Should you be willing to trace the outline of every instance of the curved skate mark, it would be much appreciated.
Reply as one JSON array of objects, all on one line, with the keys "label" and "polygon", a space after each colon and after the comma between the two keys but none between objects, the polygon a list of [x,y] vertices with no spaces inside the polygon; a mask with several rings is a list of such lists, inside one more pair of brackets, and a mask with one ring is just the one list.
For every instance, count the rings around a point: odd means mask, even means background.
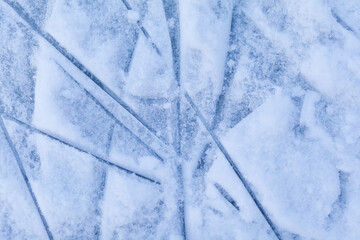
[{"label": "curved skate mark", "polygon": [[236,209],[239,211],[240,211],[240,209],[236,201],[232,197],[220,184],[216,183],[214,185],[215,187],[224,198],[225,199]]},{"label": "curved skate mark", "polygon": [[200,172],[204,170],[206,161],[207,154],[207,150],[211,148],[212,146],[212,144],[211,143],[207,143],[204,147],[202,151],[201,150],[200,160],[199,158],[196,170],[197,172],[200,171]]},{"label": "curved skate mark", "polygon": [[48,225],[48,224],[43,214],[39,205],[36,197],[33,191],[22,163],[13,143],[10,137],[3,121],[2,116],[0,116],[0,126],[12,151],[23,178],[25,182],[32,199],[40,216],[42,222],[47,233],[49,240],[53,240],[53,237]]},{"label": "curved skate mark", "polygon": [[149,126],[134,110],[119,97],[86,67],[76,58],[61,45],[53,36],[46,32],[40,29],[40,28],[24,9],[21,5],[16,2],[11,1],[7,0],[2,0],[6,3],[26,22],[28,23],[30,27],[49,43],[67,59],[77,68],[82,72],[99,87],[114,100],[121,106],[146,128],[155,135],[155,137],[159,138],[156,133],[156,130]]},{"label": "curved skate mark", "polygon": [[348,187],[350,174],[346,172],[339,170],[338,172],[339,178],[340,190],[338,194],[337,200],[332,204],[332,209],[330,213],[328,215],[326,219],[328,225],[337,220],[337,219],[342,213],[342,209],[346,208],[346,206],[348,202]]},{"label": "curved skate mark", "polygon": [[196,114],[201,121],[218,147],[225,157],[242,183],[257,207],[271,228],[278,239],[281,240],[281,237],[274,223],[273,223],[265,209],[257,198],[255,194],[251,188],[249,184],[240,171],[234,162],[231,157],[218,138],[213,131],[210,126],[205,120],[205,119],[197,107],[194,103],[191,98],[187,92],[185,92],[185,96],[187,100],[196,113]]},{"label": "curved skate mark", "polygon": [[47,137],[51,139],[61,143],[71,148],[73,148],[83,153],[90,155],[96,159],[100,162],[101,162],[112,167],[114,167],[126,173],[137,177],[159,185],[161,184],[159,181],[143,175],[135,172],[119,165],[112,162],[95,154],[90,152],[90,151],[83,149],[79,146],[76,146],[76,144],[61,138],[53,135],[53,134],[43,131],[39,129],[34,126],[28,124],[6,114],[7,113],[2,113],[2,116],[36,133]]}]

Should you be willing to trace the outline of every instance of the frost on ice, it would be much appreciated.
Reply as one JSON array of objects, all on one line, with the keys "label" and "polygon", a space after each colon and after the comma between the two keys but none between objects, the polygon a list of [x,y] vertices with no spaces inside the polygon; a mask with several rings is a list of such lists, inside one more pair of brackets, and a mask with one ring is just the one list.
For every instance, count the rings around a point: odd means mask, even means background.
[{"label": "frost on ice", "polygon": [[111,0],[107,1],[61,0],[0,0],[0,239],[297,239],[344,239],[355,240],[360,238],[360,127],[360,5],[358,1],[302,0],[295,2],[284,1],[182,0]]}]

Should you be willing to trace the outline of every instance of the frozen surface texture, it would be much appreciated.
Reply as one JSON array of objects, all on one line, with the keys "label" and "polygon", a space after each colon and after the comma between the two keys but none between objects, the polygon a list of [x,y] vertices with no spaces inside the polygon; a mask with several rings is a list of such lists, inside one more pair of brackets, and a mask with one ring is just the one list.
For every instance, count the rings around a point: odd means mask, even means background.
[{"label": "frozen surface texture", "polygon": [[0,239],[51,239],[102,239],[106,240],[129,239],[292,240],[360,240],[360,2],[356,0],[300,0],[296,1],[274,0],[50,0],[0,0]]}]

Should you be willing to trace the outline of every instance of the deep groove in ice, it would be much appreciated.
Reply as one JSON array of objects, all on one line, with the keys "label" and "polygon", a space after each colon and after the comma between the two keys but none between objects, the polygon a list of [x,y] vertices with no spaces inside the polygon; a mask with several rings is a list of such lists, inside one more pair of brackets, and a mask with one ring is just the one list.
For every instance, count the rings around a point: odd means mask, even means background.
[{"label": "deep groove in ice", "polygon": [[215,187],[223,197],[226,200],[236,209],[239,211],[240,211],[240,209],[235,199],[219,184],[217,183],[214,184]]},{"label": "deep groove in ice", "polygon": [[[225,105],[225,101],[226,95],[233,79],[237,68],[237,64],[239,59],[239,52],[240,52],[237,41],[238,41],[237,31],[238,25],[238,18],[237,14],[238,8],[237,4],[233,7],[232,14],[228,50],[226,58],[224,65],[225,65],[224,72],[223,82],[220,94],[219,95],[215,104],[215,111],[212,123],[211,124],[211,129],[216,129],[218,125],[223,119],[223,113]],[[233,61],[232,65],[227,64],[231,61]],[[236,46],[233,48],[231,47]]]},{"label": "deep groove in ice", "polygon": [[[152,40],[148,32],[142,25],[140,21],[138,21],[137,24],[140,29],[146,38],[150,43],[153,48],[154,48],[157,53],[157,54],[161,56],[161,53],[158,47],[157,46]],[[122,1],[125,6],[129,11],[133,9],[132,8],[129,3],[125,0],[122,0]]]},{"label": "deep groove in ice", "polygon": [[46,32],[40,29],[40,28],[35,22],[23,8],[20,4],[6,0],[2,0],[6,3],[26,22],[28,23],[31,28],[50,44],[67,59],[77,68],[83,73],[91,80],[101,89],[121,106],[130,114],[142,125],[147,129],[157,138],[159,138],[156,133],[156,130],[151,127],[127,104],[119,97],[108,87],[97,77],[76,58],[61,45],[53,36]]},{"label": "deep groove in ice", "polygon": [[127,1],[128,0],[122,0],[122,2],[125,6],[127,9],[128,10],[132,10],[131,6],[130,5]]},{"label": "deep groove in ice", "polygon": [[242,183],[257,207],[271,228],[278,239],[281,240],[281,237],[275,225],[270,218],[267,212],[260,202],[251,188],[249,183],[248,182],[244,177],[236,165],[227,151],[224,147],[207,122],[197,107],[194,103],[191,98],[187,92],[185,92],[185,97],[195,112],[198,117],[209,133],[213,140],[219,148],[220,150],[223,154]]},{"label": "deep groove in ice", "polygon": [[53,237],[48,225],[48,224],[43,214],[36,197],[34,193],[24,168],[21,160],[10,137],[8,132],[3,121],[2,116],[0,116],[0,124],[1,128],[10,147],[19,168],[28,190],[34,203],[46,231],[49,239],[53,240]]},{"label": "deep groove in ice", "polygon": [[[152,40],[148,32],[142,25],[140,21],[138,21],[137,24],[140,29],[146,38],[150,43],[153,48],[154,48],[157,53],[157,54],[161,56],[161,53],[158,47],[157,46]],[[125,6],[128,11],[131,11],[132,9],[132,8],[129,3],[125,0],[122,0],[122,2]],[[127,72],[126,70],[125,72]],[[132,56],[132,53],[131,54]]]},{"label": "deep groove in ice", "polygon": [[164,162],[164,159],[158,154],[149,146],[144,142],[134,133],[128,128],[118,119],[96,98],[80,84],[77,80],[73,78],[71,74],[66,71],[60,64],[55,61],[55,62],[60,69],[71,79],[83,90],[90,99],[94,102],[111,118],[121,127],[125,129],[128,132],[155,157],[162,162]]},{"label": "deep groove in ice", "polygon": [[346,30],[352,33],[357,37],[358,37],[357,31],[356,33],[353,28],[352,28],[337,14],[334,9],[331,9],[331,13],[334,18],[335,18],[336,22]]},{"label": "deep groove in ice", "polygon": [[[180,73],[180,34],[179,15],[178,0],[162,0],[165,17],[166,21],[168,24],[170,20],[174,22],[173,26],[167,25],[170,39],[172,54],[172,63],[175,81],[175,86],[177,94],[174,105],[174,109],[176,122],[176,127],[174,127],[174,134],[173,132],[174,139],[173,143],[176,153],[180,156],[182,155],[181,136],[181,101],[180,90],[181,86]],[[179,166],[177,166],[180,171],[178,169],[178,178],[180,195],[179,209],[181,220],[181,230],[183,239],[187,240],[186,229],[185,200],[184,178],[183,173],[183,162],[181,162]]]},{"label": "deep groove in ice", "polygon": [[177,81],[178,85],[180,85],[180,31],[179,21],[178,10],[178,4],[177,0],[163,0],[163,6],[165,14],[166,20],[169,23],[169,21],[174,21],[174,23],[172,27],[171,25],[173,24],[168,24],[168,30],[171,43],[172,53],[173,64],[173,68],[175,76],[175,80]]},{"label": "deep groove in ice", "polygon": [[159,49],[155,43],[153,41],[147,30],[144,28],[140,22],[139,20],[137,23],[141,31],[144,35],[146,39],[150,42],[151,45],[155,50],[158,55],[161,56],[161,53]]},{"label": "deep groove in ice", "polygon": [[[99,192],[100,192],[99,195],[98,200],[99,198],[100,202],[104,199],[106,185],[107,181],[107,177],[108,173],[106,167],[102,173],[101,178],[101,182]],[[100,221],[96,224],[95,229],[95,236],[98,238],[96,239],[100,239],[101,233],[101,221]],[[97,207],[96,212],[97,216],[102,216],[101,205],[100,203]]]},{"label": "deep groove in ice", "polygon": [[85,150],[81,147],[80,146],[76,146],[75,143],[71,143],[68,141],[45,131],[39,129],[34,126],[33,126],[15,118],[5,113],[2,113],[2,116],[34,132],[47,137],[51,139],[61,143],[67,146],[75,149],[81,152],[92,156],[100,162],[101,162],[109,166],[114,167],[126,173],[137,177],[148,181],[152,183],[160,185],[161,183],[157,180],[151,178],[135,172],[112,162],[111,161],[99,156],[98,155],[87,150]]},{"label": "deep groove in ice", "polygon": [[206,144],[201,152],[199,162],[198,160],[197,169],[199,170],[203,170],[204,168],[205,162],[207,155],[207,153],[206,153],[209,148],[211,148],[211,144],[210,142]]},{"label": "deep groove in ice", "polygon": [[175,136],[174,147],[175,145],[175,150],[179,155],[181,152],[181,135],[180,126],[181,120],[180,103],[181,105],[180,98],[180,90],[181,86],[180,73],[180,36],[179,15],[178,4],[177,0],[162,0],[166,21],[169,22],[170,20],[175,22],[172,27],[168,24],[168,31],[170,39],[172,52],[172,63],[173,69],[176,85],[178,95],[176,99],[175,107],[177,125]]},{"label": "deep groove in ice", "polygon": [[131,66],[134,56],[134,54],[137,44],[139,40],[139,34],[137,30],[135,33],[135,43],[133,48],[131,48],[131,53],[130,51],[129,57],[126,62],[126,64],[124,68],[124,70],[125,74],[129,74],[129,73]]},{"label": "deep groove in ice", "polygon": [[114,133],[115,125],[115,123],[113,123],[110,128],[110,133],[109,131],[106,147],[106,154],[108,158],[109,156],[109,154],[111,149],[111,145]]}]

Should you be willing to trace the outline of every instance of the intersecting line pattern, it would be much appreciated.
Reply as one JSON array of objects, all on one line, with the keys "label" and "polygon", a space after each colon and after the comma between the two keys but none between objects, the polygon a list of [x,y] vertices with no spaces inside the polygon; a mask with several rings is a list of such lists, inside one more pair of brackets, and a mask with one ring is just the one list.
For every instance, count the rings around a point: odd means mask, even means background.
[{"label": "intersecting line pattern", "polygon": [[[178,84],[179,90],[179,94],[177,102],[178,112],[178,122],[181,122],[180,106],[182,98],[186,100],[195,112],[197,116],[205,127],[213,141],[218,147],[240,180],[278,239],[281,239],[279,232],[254,192],[214,132],[218,124],[221,120],[221,108],[223,107],[225,95],[233,74],[233,68],[230,78],[226,76],[221,93],[216,103],[216,114],[211,124],[208,123],[187,92],[180,86],[180,75],[179,71],[180,65],[179,32],[178,25],[176,30],[170,33],[175,78]],[[99,87],[99,90],[104,92],[114,100],[140,123],[144,127],[150,132],[153,138],[159,138],[155,130],[151,127],[124,101],[118,96],[108,87],[84,65],[77,59],[52,36],[40,28],[19,3],[8,0],[2,0],[6,3],[25,21],[27,25],[50,44],[62,55]],[[35,132],[50,138],[94,157],[99,161],[126,173],[159,185],[161,181],[143,175],[114,163],[107,159],[80,147],[66,140],[48,133],[8,115],[5,113],[1,113],[2,117],[15,122]],[[70,75],[62,65],[56,62],[59,68],[66,74],[79,86],[85,91],[87,96],[100,107],[111,118],[118,124],[126,129],[132,135],[153,155],[159,160],[164,163],[169,159],[173,159],[175,154],[181,159],[181,148],[180,143],[175,144],[175,153],[171,154],[172,150],[168,150],[172,156],[163,156],[147,144],[116,117],[97,99],[89,92],[74,78]],[[14,155],[21,172],[48,235],[49,239],[53,239],[53,237],[45,217],[41,210],[18,155],[2,119],[0,119],[0,124],[3,131]],[[157,54],[161,55],[160,49],[156,46],[147,30],[138,21],[137,25]],[[215,183],[216,188],[224,198],[227,201],[235,208],[239,210],[237,203],[219,184]],[[185,219],[184,208],[184,201],[180,207],[180,215],[182,215],[182,231],[184,239],[186,239]],[[130,5],[126,0],[121,0],[128,10],[132,9]],[[182,185],[181,162],[177,169],[180,169],[179,184]],[[166,12],[167,18],[175,17],[170,15],[178,14],[177,12],[171,13]],[[164,0],[164,5],[169,4],[170,1]],[[228,52],[228,57],[235,55],[231,52]],[[177,141],[180,141],[181,137],[179,135]],[[180,134],[179,128],[177,133]],[[184,200],[184,196],[180,196]]]}]

